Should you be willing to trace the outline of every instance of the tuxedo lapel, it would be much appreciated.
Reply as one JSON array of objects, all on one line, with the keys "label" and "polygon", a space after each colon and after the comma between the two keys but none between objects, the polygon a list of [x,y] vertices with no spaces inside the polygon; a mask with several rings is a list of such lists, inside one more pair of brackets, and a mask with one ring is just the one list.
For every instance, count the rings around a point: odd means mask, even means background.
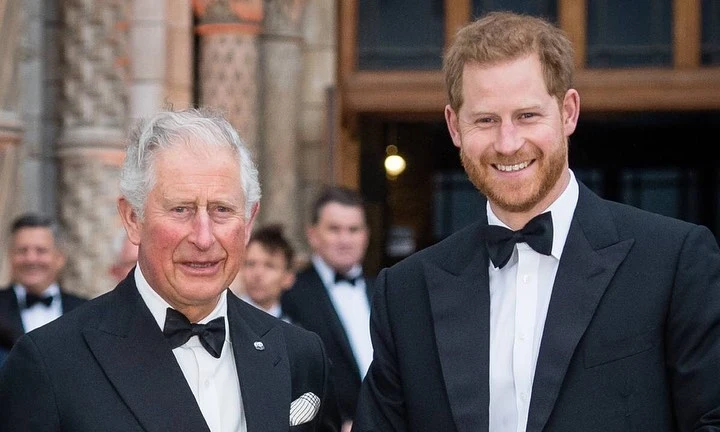
[{"label": "tuxedo lapel", "polygon": [[312,285],[316,295],[308,296],[308,300],[314,302],[319,307],[323,309],[320,314],[329,318],[327,323],[331,330],[333,337],[337,342],[337,346],[341,347],[343,354],[351,364],[355,365],[358,375],[360,374],[360,371],[351,348],[349,339],[346,333],[339,316],[333,305],[332,300],[322,280],[313,265],[313,276]]},{"label": "tuxedo lapel", "polygon": [[471,432],[488,429],[489,384],[489,339],[490,307],[488,273],[488,257],[480,236],[479,223],[471,229],[461,232],[457,242],[449,242],[450,247],[435,256],[435,260],[425,262],[425,271],[441,367],[452,412],[458,432]]},{"label": "tuxedo lapel", "polygon": [[626,257],[633,243],[632,239],[620,240],[611,216],[600,199],[581,184],[579,201],[573,218],[556,276],[543,333],[535,374],[527,428],[528,432],[541,432],[549,418],[578,343],[586,330],[605,291],[620,264]]},{"label": "tuxedo lapel", "polygon": [[89,347],[114,387],[146,431],[164,432],[168,430],[179,431],[210,431],[167,341],[138,292],[132,277],[128,277],[109,295],[106,302],[94,305],[102,317],[98,326],[86,328],[83,333]]},{"label": "tuxedo lapel", "polygon": [[12,285],[0,291],[0,319],[12,334],[14,341],[25,333],[22,321],[18,300]]},{"label": "tuxedo lapel", "polygon": [[281,330],[278,325],[271,326],[255,318],[260,312],[228,292],[228,319],[230,327],[230,334],[241,390],[248,431],[265,430],[286,430],[289,426],[289,410],[291,399],[291,379],[289,371],[289,363]]}]

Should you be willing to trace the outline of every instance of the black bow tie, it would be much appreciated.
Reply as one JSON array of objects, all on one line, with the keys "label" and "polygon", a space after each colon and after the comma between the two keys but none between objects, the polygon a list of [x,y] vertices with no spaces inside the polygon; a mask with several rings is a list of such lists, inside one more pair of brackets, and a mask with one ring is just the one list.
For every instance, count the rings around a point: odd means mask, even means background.
[{"label": "black bow tie", "polygon": [[350,277],[345,274],[338,273],[336,272],[335,274],[334,283],[337,284],[340,282],[344,281],[354,286],[359,278],[360,278],[360,276],[352,277]]},{"label": "black bow tie", "polygon": [[38,303],[40,303],[46,306],[50,306],[53,301],[54,297],[52,296],[42,297],[31,293],[27,293],[25,299],[25,308],[29,308]]},{"label": "black bow tie", "polygon": [[546,255],[550,255],[552,250],[553,229],[551,213],[547,212],[535,217],[528,222],[521,230],[515,231],[496,225],[490,225],[486,226],[485,235],[486,243],[491,261],[496,267],[501,268],[505,266],[512,255],[516,243],[526,243],[537,252]]},{"label": "black bow tie", "polygon": [[225,326],[223,317],[216,318],[210,321],[206,324],[194,324],[189,321],[186,316],[174,309],[168,307],[163,332],[170,343],[173,349],[185,344],[192,336],[198,336],[203,347],[215,358],[219,358],[223,347],[225,336]]}]

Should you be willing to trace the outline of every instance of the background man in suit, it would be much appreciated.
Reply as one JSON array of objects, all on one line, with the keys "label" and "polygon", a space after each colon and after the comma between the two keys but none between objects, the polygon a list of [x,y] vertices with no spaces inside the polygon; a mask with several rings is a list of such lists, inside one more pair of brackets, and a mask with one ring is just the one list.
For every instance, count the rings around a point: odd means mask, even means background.
[{"label": "background man in suit", "polygon": [[319,336],[269,316],[239,299],[226,288],[239,269],[260,198],[257,170],[238,134],[223,117],[204,110],[190,109],[178,112],[162,112],[138,124],[131,136],[121,176],[118,209],[130,240],[139,246],[138,267],[113,290],[56,321],[20,338],[0,372],[0,430],[45,431],[273,431],[285,430],[302,431],[333,430],[340,418],[330,418],[332,410],[322,411],[334,397],[326,395],[329,365]]},{"label": "background man in suit", "polygon": [[12,223],[9,250],[11,285],[0,291],[0,320],[10,335],[13,344],[20,336],[57,318],[86,301],[85,299],[63,292],[58,282],[58,277],[66,262],[58,227],[51,219],[37,214],[29,213],[17,217]]},{"label": "background man in suit", "polygon": [[373,281],[363,275],[362,262],[367,249],[369,237],[363,198],[357,191],[341,187],[329,187],[319,196],[314,204],[311,217],[312,224],[307,231],[308,240],[313,252],[311,265],[298,274],[296,283],[283,297],[283,309],[293,322],[320,335],[324,342],[333,366],[332,374],[345,427],[349,429],[354,413],[361,382],[372,359],[372,349],[369,333],[369,302]]},{"label": "background man in suit", "polygon": [[253,305],[278,318],[288,321],[290,320],[284,313],[281,306],[281,295],[290,288],[295,280],[295,271],[293,267],[293,262],[295,254],[293,248],[283,234],[282,225],[270,225],[254,231],[248,243],[242,270],[240,272],[244,294],[241,298]]},{"label": "background man in suit", "polygon": [[450,103],[445,109],[446,123],[471,181],[488,198],[487,217],[380,273],[376,282],[371,325],[375,356],[362,388],[354,431],[551,431],[555,432],[674,431],[720,431],[720,251],[709,229],[600,199],[576,179],[568,166],[568,139],[576,127],[581,102],[578,93],[572,86],[574,57],[570,43],[561,30],[538,18],[505,13],[492,13],[460,30],[445,56],[444,67]]}]

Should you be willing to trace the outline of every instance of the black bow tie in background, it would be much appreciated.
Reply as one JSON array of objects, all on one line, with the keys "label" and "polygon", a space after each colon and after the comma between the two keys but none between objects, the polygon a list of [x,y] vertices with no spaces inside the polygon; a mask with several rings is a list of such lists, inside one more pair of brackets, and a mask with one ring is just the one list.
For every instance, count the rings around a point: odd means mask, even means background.
[{"label": "black bow tie in background", "polygon": [[53,296],[43,297],[30,293],[27,293],[25,299],[25,308],[29,308],[38,303],[45,305],[46,307],[50,306],[53,301],[54,297]]},{"label": "black bow tie in background", "polygon": [[360,278],[360,276],[352,277],[347,276],[347,275],[336,272],[335,274],[334,283],[336,284],[340,282],[345,281],[354,286],[359,278]]},{"label": "black bow tie in background", "polygon": [[189,321],[186,316],[174,309],[168,307],[163,332],[170,343],[173,349],[185,344],[192,336],[198,336],[203,347],[215,358],[219,358],[223,347],[225,336],[225,325],[223,317],[216,318],[210,321],[206,324],[194,324]]},{"label": "black bow tie in background", "polygon": [[528,222],[521,230],[513,231],[504,227],[495,225],[489,225],[485,227],[485,237],[490,259],[496,267],[501,268],[505,266],[512,255],[516,243],[526,243],[537,252],[546,255],[550,255],[552,250],[553,230],[551,212],[546,212],[535,217]]}]

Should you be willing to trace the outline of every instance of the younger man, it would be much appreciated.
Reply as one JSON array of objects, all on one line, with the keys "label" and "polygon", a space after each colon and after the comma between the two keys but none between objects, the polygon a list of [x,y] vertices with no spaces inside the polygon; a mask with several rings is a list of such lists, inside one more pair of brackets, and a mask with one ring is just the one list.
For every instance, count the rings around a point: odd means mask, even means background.
[{"label": "younger man", "polygon": [[241,274],[241,278],[245,294],[242,299],[272,315],[289,322],[289,320],[282,312],[280,301],[282,294],[291,287],[295,280],[293,268],[294,250],[283,234],[282,225],[271,225],[257,230],[251,237],[246,252],[244,264]]}]

